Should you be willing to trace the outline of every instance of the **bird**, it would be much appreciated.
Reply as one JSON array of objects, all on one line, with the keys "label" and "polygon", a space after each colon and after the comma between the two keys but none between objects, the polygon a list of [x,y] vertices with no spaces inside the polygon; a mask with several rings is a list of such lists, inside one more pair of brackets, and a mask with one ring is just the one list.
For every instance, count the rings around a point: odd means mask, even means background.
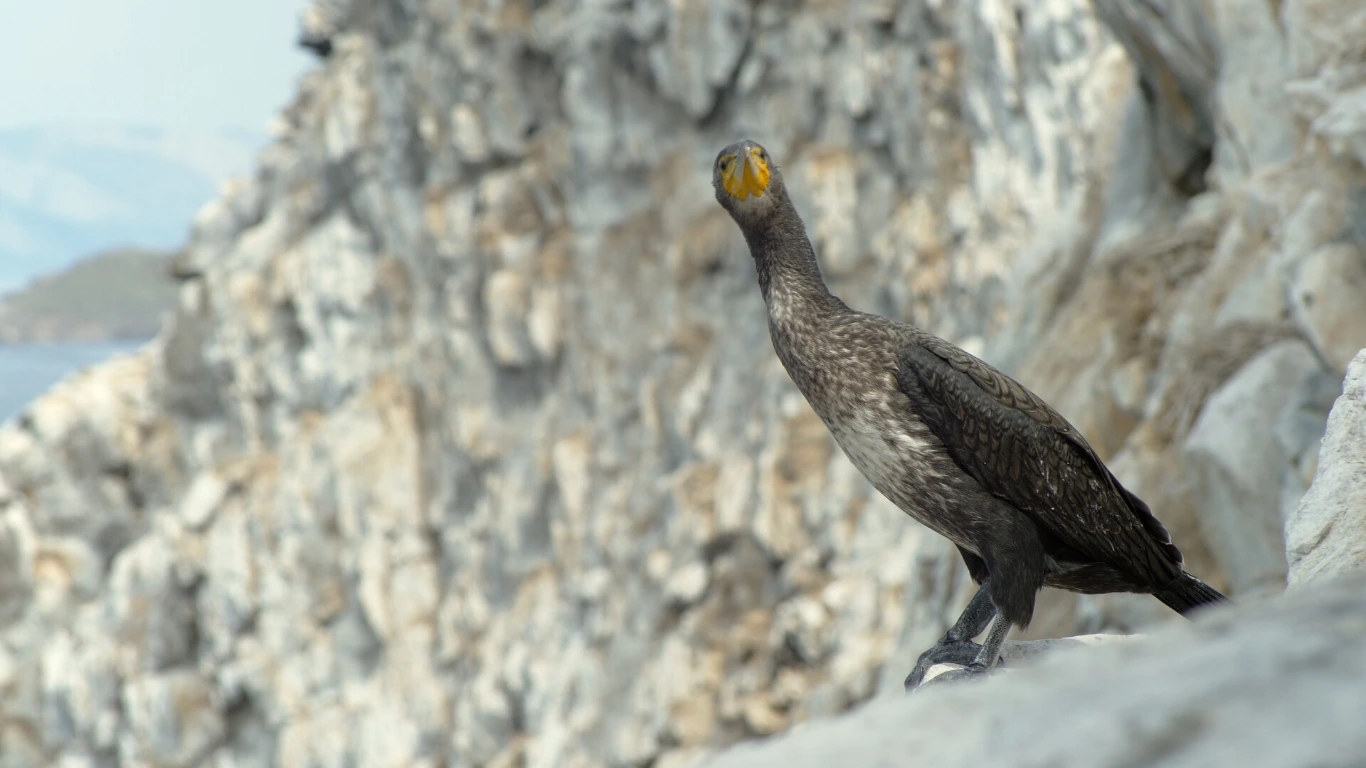
[{"label": "bird", "polygon": [[1039,396],[981,359],[914,325],[852,309],[829,291],[803,222],[790,197],[779,166],[763,146],[747,138],[721,149],[712,167],[715,198],[740,228],[754,263],[773,348],[784,369],[848,458],[877,491],[916,521],[953,542],[978,589],[948,632],[918,658],[903,687],[916,690],[931,666],[944,662],[962,667],[954,676],[970,677],[995,669],[1009,629],[1029,627],[1038,591],[1047,586],[1084,594],[1149,593],[1184,617],[1228,598],[1184,569],[1182,554],[1145,502],[1123,486],[1077,429]]}]

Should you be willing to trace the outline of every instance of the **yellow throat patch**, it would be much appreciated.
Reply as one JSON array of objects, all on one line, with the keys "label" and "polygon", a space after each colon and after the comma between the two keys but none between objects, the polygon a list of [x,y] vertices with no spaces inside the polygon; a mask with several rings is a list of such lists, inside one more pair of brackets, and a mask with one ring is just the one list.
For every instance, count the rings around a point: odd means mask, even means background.
[{"label": "yellow throat patch", "polygon": [[770,170],[765,159],[759,156],[760,149],[754,148],[739,155],[723,158],[722,162],[723,186],[730,195],[739,200],[745,200],[751,195],[760,198],[767,189],[770,178]]}]

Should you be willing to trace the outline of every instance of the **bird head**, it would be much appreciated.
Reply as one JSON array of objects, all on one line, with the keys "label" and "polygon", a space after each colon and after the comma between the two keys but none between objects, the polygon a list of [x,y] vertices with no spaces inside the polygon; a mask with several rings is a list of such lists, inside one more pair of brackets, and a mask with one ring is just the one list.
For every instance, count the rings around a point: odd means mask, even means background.
[{"label": "bird head", "polygon": [[718,155],[713,166],[713,184],[717,200],[740,225],[762,219],[775,208],[785,192],[780,171],[763,147],[757,143],[746,139],[727,146]]}]

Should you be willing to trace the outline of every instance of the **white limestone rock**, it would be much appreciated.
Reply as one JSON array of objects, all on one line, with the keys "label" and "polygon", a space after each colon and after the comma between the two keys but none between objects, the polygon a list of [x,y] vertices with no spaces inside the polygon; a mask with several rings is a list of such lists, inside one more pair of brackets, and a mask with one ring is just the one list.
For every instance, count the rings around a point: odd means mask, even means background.
[{"label": "white limestone rock", "polygon": [[1348,765],[1366,749],[1366,732],[1357,727],[1366,696],[1359,682],[1366,673],[1366,645],[1359,641],[1366,615],[1366,583],[1359,579],[1318,584],[1271,601],[1215,611],[1193,624],[1181,624],[1136,641],[1055,653],[1033,667],[954,685],[933,686],[905,697],[886,697],[845,716],[813,724],[773,740],[734,748],[702,764],[709,768],[813,768],[830,765],[899,766],[909,759],[933,765],[1049,765],[1128,766],[1139,756],[1147,766],[1233,765],[1270,768],[1291,764]]},{"label": "white limestone rock", "polygon": [[[1137,635],[1102,634],[1089,634],[1052,639],[1007,642],[1002,646],[999,667],[991,672],[988,676],[1011,673],[1017,669],[1032,666],[1050,655],[1075,649],[1108,644],[1134,642],[1143,638]],[[942,686],[950,683],[977,679],[975,675],[961,677],[950,673],[962,668],[949,664],[935,664],[927,672],[921,687]]]},{"label": "white limestone rock", "polygon": [[1286,569],[1283,529],[1285,516],[1303,493],[1293,472],[1297,455],[1312,448],[1320,433],[1317,420],[1305,428],[1313,431],[1303,437],[1294,429],[1284,438],[1277,426],[1294,415],[1306,394],[1325,376],[1318,359],[1303,342],[1284,340],[1259,354],[1209,398],[1184,445],[1188,475],[1195,492],[1197,513],[1212,548],[1235,593],[1261,589],[1279,590],[1284,584]]},{"label": "white limestone rock", "polygon": [[1349,365],[1341,396],[1337,400],[1329,417],[1313,481],[1294,514],[1286,523],[1286,540],[1290,585],[1295,586],[1324,579],[1338,573],[1366,567],[1366,350],[1361,350]]},{"label": "white limestone rock", "polygon": [[1340,242],[1325,246],[1311,254],[1301,263],[1288,292],[1293,314],[1319,353],[1335,370],[1345,371],[1348,364],[1361,348],[1366,347],[1366,250],[1350,243]]},{"label": "white limestone rock", "polygon": [[[972,593],[957,552],[878,497],[838,451],[773,357],[749,255],[707,186],[716,150],[743,135],[760,140],[779,158],[830,265],[832,288],[852,306],[914,321],[1005,367],[1076,422],[1166,521],[1198,574],[1222,585],[1216,539],[1202,534],[1180,450],[1205,401],[1286,329],[1238,334],[1238,324],[1281,322],[1293,281],[1332,282],[1299,264],[1337,241],[1361,239],[1353,158],[1363,144],[1355,82],[1332,68],[1359,49],[1360,2],[1285,2],[1278,19],[1230,15],[1236,4],[1132,3],[1078,1],[836,4],[325,2],[330,55],[302,79],[255,174],[204,210],[176,272],[184,284],[173,323],[144,352],[73,377],[0,430],[0,765],[383,765],[588,766],[616,760],[677,766],[892,691]],[[1265,434],[1221,449],[1221,463],[1258,462],[1288,505],[1312,474],[1316,401],[1275,422],[1273,460],[1262,462]],[[1038,636],[1140,630],[1156,619],[1120,599],[1049,595],[1031,630]],[[1351,309],[1340,297],[1290,317],[1327,356]],[[1147,103],[1134,87],[1136,70],[1183,85]],[[1280,402],[1282,376],[1253,381],[1250,403]],[[1096,8],[1123,13],[1136,66]],[[1285,143],[1291,111],[1315,140]],[[1274,86],[1290,77],[1286,111]],[[1210,152],[1219,173],[1200,175]]]}]

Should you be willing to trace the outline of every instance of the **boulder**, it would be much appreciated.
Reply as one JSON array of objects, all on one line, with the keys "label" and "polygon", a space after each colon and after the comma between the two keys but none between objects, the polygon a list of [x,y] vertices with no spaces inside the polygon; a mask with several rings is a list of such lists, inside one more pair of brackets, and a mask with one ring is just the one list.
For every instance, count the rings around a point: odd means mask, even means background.
[{"label": "boulder", "polygon": [[1339,572],[1366,567],[1366,350],[1361,350],[1350,364],[1341,395],[1333,406],[1319,453],[1317,469],[1312,483],[1295,512],[1287,522],[1285,531],[1290,585],[1295,586]]},{"label": "boulder", "polygon": [[1295,417],[1312,400],[1326,375],[1317,357],[1304,342],[1286,339],[1260,352],[1209,398],[1185,442],[1186,469],[1196,494],[1196,514],[1234,593],[1283,587],[1286,572],[1283,509],[1293,509],[1304,491],[1304,482],[1293,472],[1298,458],[1316,446],[1322,428],[1318,419],[1300,420]]}]

